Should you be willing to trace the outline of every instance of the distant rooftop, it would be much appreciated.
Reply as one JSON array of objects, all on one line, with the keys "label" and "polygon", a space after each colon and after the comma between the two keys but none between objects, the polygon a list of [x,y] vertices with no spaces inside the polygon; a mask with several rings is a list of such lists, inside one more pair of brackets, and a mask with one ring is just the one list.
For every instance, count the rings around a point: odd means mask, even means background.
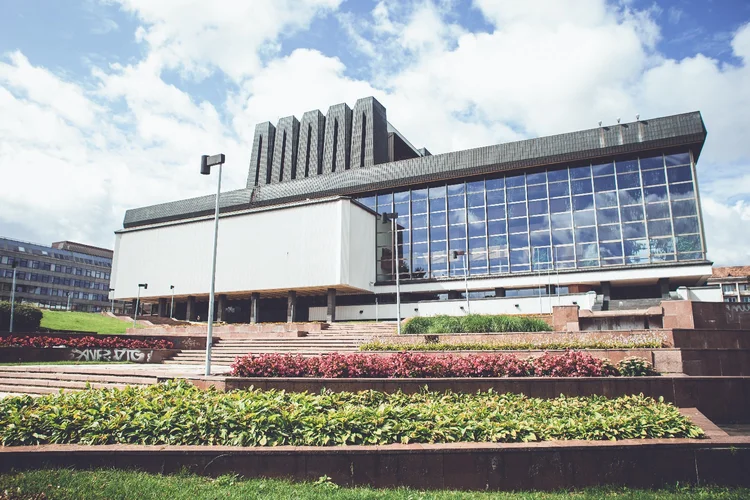
[{"label": "distant rooftop", "polygon": [[728,278],[733,277],[746,278],[750,277],[750,266],[726,266],[724,267],[713,267],[712,272],[712,278]]}]

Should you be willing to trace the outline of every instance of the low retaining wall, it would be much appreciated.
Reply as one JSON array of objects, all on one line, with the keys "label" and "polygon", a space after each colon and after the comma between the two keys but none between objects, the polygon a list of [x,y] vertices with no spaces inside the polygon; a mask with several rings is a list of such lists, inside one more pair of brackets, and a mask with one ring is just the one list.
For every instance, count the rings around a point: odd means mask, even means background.
[{"label": "low retaining wall", "polygon": [[274,389],[295,392],[317,393],[324,389],[336,392],[352,392],[373,390],[391,393],[399,391],[414,393],[426,388],[432,391],[470,393],[491,390],[501,393],[524,394],[529,397],[554,398],[561,395],[572,396],[600,395],[610,397],[616,397],[641,393],[654,398],[661,397],[681,408],[696,408],[712,421],[721,422],[750,422],[750,377],[693,377],[681,376],[625,377],[556,378],[548,377],[490,378],[417,378],[409,379],[381,378],[363,379],[273,378],[197,377],[187,380],[201,388],[215,387],[220,390],[247,389],[251,387],[264,390]]},{"label": "low retaining wall", "polygon": [[[150,335],[133,335],[107,334],[100,337],[105,338],[115,338],[137,340],[167,340],[172,342],[175,349],[184,349],[188,350],[195,349],[205,349],[206,345],[206,339],[205,335],[201,336]],[[0,332],[0,338],[4,338],[9,336],[20,337],[41,337],[70,338],[95,337],[101,335],[93,332],[87,333],[44,333],[40,332],[32,333],[16,333]]]},{"label": "low retaining wall", "polygon": [[379,488],[408,487],[423,490],[487,490],[500,491],[574,489],[609,485],[636,488],[650,488],[680,484],[734,486],[750,486],[750,437],[729,437],[724,434],[701,440],[676,439],[632,440],[609,442],[564,441],[508,444],[472,443],[368,446],[306,447],[282,446],[276,447],[162,446],[111,445],[100,446],[56,445],[0,448],[0,472],[53,468],[98,469],[102,468],[133,469],[161,474],[174,474],[186,470],[197,474],[215,477],[227,474],[237,474],[247,478],[286,478],[299,481],[314,481],[325,475],[341,486],[367,486]]},{"label": "low retaining wall", "polygon": [[78,361],[82,362],[93,361],[115,362],[160,363],[175,356],[181,350],[175,349],[140,349],[118,348],[44,348],[11,347],[7,348],[0,348],[0,362],[7,363],[27,363],[57,361]]}]

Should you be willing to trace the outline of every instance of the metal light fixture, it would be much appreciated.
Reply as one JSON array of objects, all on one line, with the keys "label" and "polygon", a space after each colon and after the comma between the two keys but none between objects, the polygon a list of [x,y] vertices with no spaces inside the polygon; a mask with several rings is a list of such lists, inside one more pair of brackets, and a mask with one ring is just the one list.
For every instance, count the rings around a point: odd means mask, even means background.
[{"label": "metal light fixture", "polygon": [[139,285],[138,283],[137,298],[136,305],[134,310],[133,323],[133,328],[136,328],[137,319],[139,306],[140,290],[142,288],[147,291],[148,285],[147,283],[140,283]]},{"label": "metal light fixture", "polygon": [[16,270],[18,263],[14,258],[11,263],[12,268],[13,272],[12,280],[11,301],[10,323],[9,328],[9,332],[11,333],[13,332],[14,318],[14,304],[16,284]]},{"label": "metal light fixture", "polygon": [[173,319],[174,317],[173,313],[174,305],[174,291],[175,287],[174,285],[170,285],[170,289],[172,293],[171,301],[170,314],[170,318]]},{"label": "metal light fixture", "polygon": [[453,259],[456,260],[459,256],[463,256],[464,270],[465,291],[466,305],[466,313],[470,315],[470,303],[468,285],[468,268],[466,250],[453,250]]},{"label": "metal light fixture", "polygon": [[[111,313],[114,314],[114,297],[112,294],[111,299]],[[109,288],[108,292],[111,294],[116,290],[113,288]]]},{"label": "metal light fixture", "polygon": [[219,217],[222,167],[225,162],[225,154],[218,154],[211,156],[203,155],[201,159],[201,166],[200,173],[203,175],[210,175],[211,167],[218,165],[219,169],[217,188],[217,192],[215,202],[213,246],[211,279],[208,312],[208,320],[206,346],[205,375],[209,377],[211,368],[211,355],[214,309],[215,282],[217,251],[218,227]]},{"label": "metal light fixture", "polygon": [[399,261],[397,253],[397,232],[396,221],[398,217],[398,212],[389,212],[391,213],[384,212],[382,215],[382,222],[385,223],[391,222],[392,226],[393,244],[393,252],[392,257],[395,258],[396,291],[397,321],[397,334],[401,334],[400,284],[399,275],[400,277]]}]

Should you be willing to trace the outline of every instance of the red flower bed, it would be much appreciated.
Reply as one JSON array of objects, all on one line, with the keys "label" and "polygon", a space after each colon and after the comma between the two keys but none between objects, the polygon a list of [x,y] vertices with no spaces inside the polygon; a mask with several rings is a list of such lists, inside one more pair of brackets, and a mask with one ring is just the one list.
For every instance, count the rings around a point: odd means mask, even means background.
[{"label": "red flower bed", "polygon": [[45,336],[9,336],[0,339],[0,347],[18,347],[49,348],[62,346],[73,348],[115,348],[138,349],[169,349],[173,348],[173,343],[168,340],[144,339],[129,339],[112,336],[59,337]]},{"label": "red flower bed", "polygon": [[530,376],[575,377],[612,376],[618,375],[617,369],[605,360],[600,360],[582,351],[567,351],[563,354],[545,354],[539,358],[521,359],[511,354],[476,354],[461,356],[450,354],[431,355],[411,352],[401,352],[388,355],[362,354],[330,354],[317,357],[305,357],[287,354],[264,354],[239,357],[232,366],[231,375],[242,377],[311,377],[334,378],[418,378],[463,377],[517,377]]}]

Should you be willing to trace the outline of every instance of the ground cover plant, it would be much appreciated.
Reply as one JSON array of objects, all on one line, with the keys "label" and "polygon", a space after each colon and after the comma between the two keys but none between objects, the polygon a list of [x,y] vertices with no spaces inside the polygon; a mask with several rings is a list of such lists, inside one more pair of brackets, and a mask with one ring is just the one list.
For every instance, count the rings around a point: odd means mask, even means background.
[{"label": "ground cover plant", "polygon": [[125,321],[107,316],[97,313],[90,313],[70,311],[62,311],[44,310],[40,326],[51,330],[72,331],[88,332],[104,334],[122,334],[126,333],[126,329],[132,327],[132,322]]},{"label": "ground cover plant", "polygon": [[600,396],[538,399],[516,394],[500,394],[492,391],[463,394],[425,391],[415,394],[377,392],[337,393],[326,391],[317,394],[251,390],[224,392],[201,390],[183,380],[139,388],[89,390],[34,398],[29,396],[9,397],[0,400],[0,442],[5,446],[48,444],[147,444],[257,446],[299,445],[322,446],[350,444],[381,445],[395,443],[496,442],[522,442],[571,439],[604,440],[663,438],[700,438],[704,433],[672,405],[640,395],[610,399]]},{"label": "ground cover plant", "polygon": [[433,342],[417,344],[403,344],[379,341],[373,341],[360,345],[360,351],[388,351],[392,352],[405,351],[496,351],[519,350],[559,350],[582,349],[618,349],[659,348],[664,347],[664,341],[660,338],[649,336],[633,336],[633,338],[625,337],[607,340],[557,340],[549,341],[543,340],[530,342],[508,341],[501,340],[489,342],[459,342],[455,343],[439,342]]},{"label": "ground cover plant", "polygon": [[[14,331],[19,332],[33,332],[38,330],[42,319],[42,312],[39,308],[25,304],[20,303],[16,303],[13,309],[14,319]],[[0,331],[9,331],[11,306],[10,302],[6,301],[0,301]]]},{"label": "ground cover plant", "polygon": [[657,490],[636,490],[618,487],[552,492],[516,492],[422,491],[407,488],[385,489],[339,487],[324,476],[313,482],[299,483],[276,479],[243,479],[233,475],[226,475],[215,478],[203,477],[186,473],[171,475],[150,474],[136,471],[99,470],[87,471],[62,470],[39,470],[0,475],[0,492],[6,491],[6,498],[0,493],[0,500],[20,498],[72,500],[89,499],[157,500],[168,499],[177,500],[212,499],[219,498],[231,500],[260,499],[296,499],[319,500],[368,499],[411,500],[451,500],[459,498],[466,500],[598,500],[604,498],[616,500],[690,500],[697,499],[742,500],[750,498],[750,489],[738,488],[674,486]]},{"label": "ground cover plant", "polygon": [[425,317],[413,317],[406,321],[402,329],[403,334],[480,333],[511,332],[531,332],[552,331],[551,326],[543,319],[520,316],[500,315],[484,315],[470,314],[463,316],[451,316],[441,315]]},{"label": "ground cover plant", "polygon": [[0,347],[11,347],[18,348],[22,347],[41,348],[67,347],[76,348],[101,348],[124,349],[169,349],[173,348],[173,342],[168,340],[152,339],[131,339],[118,337],[100,336],[68,337],[40,336],[7,336],[0,339]]},{"label": "ground cover plant", "polygon": [[337,353],[311,357],[289,354],[253,354],[237,358],[231,368],[230,375],[240,377],[306,377],[329,378],[396,378],[491,377],[526,377],[541,376],[564,377],[595,377],[620,375],[619,369],[605,359],[600,359],[582,351],[567,351],[563,353],[545,353],[541,356],[527,359],[511,354],[428,354],[405,352],[381,355],[377,354],[341,354]]}]

